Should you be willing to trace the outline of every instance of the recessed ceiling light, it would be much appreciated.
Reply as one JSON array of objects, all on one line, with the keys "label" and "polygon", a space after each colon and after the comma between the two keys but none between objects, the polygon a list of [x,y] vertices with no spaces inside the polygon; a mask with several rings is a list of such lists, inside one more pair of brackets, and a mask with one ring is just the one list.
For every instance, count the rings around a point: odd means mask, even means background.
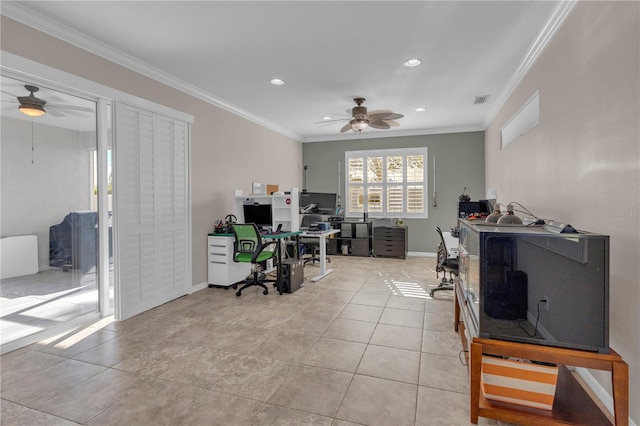
[{"label": "recessed ceiling light", "polygon": [[283,85],[285,83],[284,80],[278,78],[274,78],[270,80],[270,83],[274,85]]},{"label": "recessed ceiling light", "polygon": [[426,110],[426,108],[424,107],[416,107],[414,110],[417,112],[425,112]]},{"label": "recessed ceiling light", "polygon": [[324,116],[323,115],[322,120],[330,120],[333,118],[330,116]]},{"label": "recessed ceiling light", "polygon": [[408,59],[403,62],[403,66],[408,67],[415,67],[419,66],[422,62],[422,60],[418,58],[412,58]]}]

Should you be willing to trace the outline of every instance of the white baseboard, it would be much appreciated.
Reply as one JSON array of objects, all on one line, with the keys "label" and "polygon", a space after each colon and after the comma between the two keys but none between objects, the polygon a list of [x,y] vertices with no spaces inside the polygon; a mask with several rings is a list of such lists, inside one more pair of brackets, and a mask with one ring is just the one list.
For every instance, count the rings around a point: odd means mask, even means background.
[{"label": "white baseboard", "polygon": [[[576,372],[596,396],[613,417],[614,413],[614,407],[613,398],[607,391],[592,375],[587,368],[581,367],[574,367]],[[630,426],[637,426],[629,417],[628,421]]]},{"label": "white baseboard", "polygon": [[424,252],[408,252],[407,254],[408,256],[419,257],[437,257],[436,253]]},{"label": "white baseboard", "polygon": [[196,292],[204,289],[208,287],[208,282],[203,282],[192,286],[189,294],[192,294]]}]

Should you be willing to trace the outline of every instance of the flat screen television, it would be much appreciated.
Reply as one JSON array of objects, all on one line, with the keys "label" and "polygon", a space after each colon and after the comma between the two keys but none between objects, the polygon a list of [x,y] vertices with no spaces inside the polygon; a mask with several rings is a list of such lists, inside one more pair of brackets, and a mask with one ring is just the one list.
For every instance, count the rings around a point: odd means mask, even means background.
[{"label": "flat screen television", "polygon": [[555,233],[545,230],[542,226],[500,225],[459,220],[459,280],[476,333],[479,337],[609,353],[609,236],[581,231],[574,233]]},{"label": "flat screen television", "polygon": [[314,213],[332,215],[336,213],[337,203],[337,194],[333,193],[303,192],[301,192],[299,198],[299,205],[302,210],[313,204],[315,207],[305,213]]},{"label": "flat screen television", "polygon": [[257,225],[259,229],[263,230],[263,229],[272,227],[273,222],[272,211],[272,204],[243,204],[244,223],[253,223]]}]

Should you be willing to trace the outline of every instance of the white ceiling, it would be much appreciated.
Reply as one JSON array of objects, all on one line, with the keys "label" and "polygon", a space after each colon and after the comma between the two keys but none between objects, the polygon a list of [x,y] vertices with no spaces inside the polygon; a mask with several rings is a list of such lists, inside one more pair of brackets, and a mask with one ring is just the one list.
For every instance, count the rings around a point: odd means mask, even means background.
[{"label": "white ceiling", "polygon": [[[484,128],[560,21],[566,1],[299,1],[63,1],[3,2],[2,13],[216,104],[301,141],[313,141],[357,137],[354,132],[338,133],[346,121],[316,124],[326,115],[346,119],[355,97],[365,97],[368,110],[389,109],[405,115],[391,130],[366,129],[361,137],[373,137],[478,130]],[[422,65],[415,68],[402,67],[402,61],[414,57],[422,59]],[[490,96],[485,104],[474,105],[475,96]],[[285,80],[284,86],[273,86],[268,81],[275,77]],[[425,112],[414,112],[415,107],[427,107]]]}]

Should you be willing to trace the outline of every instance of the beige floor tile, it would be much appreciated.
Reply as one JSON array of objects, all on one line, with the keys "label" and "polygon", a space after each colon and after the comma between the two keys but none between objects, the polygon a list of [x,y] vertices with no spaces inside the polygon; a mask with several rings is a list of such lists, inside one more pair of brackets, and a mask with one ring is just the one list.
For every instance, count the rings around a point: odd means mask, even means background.
[{"label": "beige floor tile", "polygon": [[271,398],[269,403],[331,417],[334,416],[354,374],[322,368],[309,366],[297,366],[283,384]]},{"label": "beige floor tile", "polygon": [[350,303],[343,309],[338,318],[347,319],[365,321],[374,322],[374,323],[378,321],[382,313],[383,307],[359,305]]},{"label": "beige floor tile", "polygon": [[73,357],[74,359],[85,362],[110,367],[141,351],[153,345],[153,340],[141,338],[137,336],[126,334],[103,343]]},{"label": "beige floor tile", "polygon": [[280,406],[269,404],[265,404],[261,411],[252,420],[251,425],[258,426],[270,426],[277,425],[290,426],[303,425],[326,426],[332,425],[332,419],[328,417]]},{"label": "beige floor tile", "polygon": [[[469,394],[469,372],[467,366],[462,364],[460,358],[448,356],[425,353],[421,353],[419,385],[466,394]],[[462,357],[463,362],[465,357]]]},{"label": "beige floor tile", "polygon": [[359,293],[366,293],[377,294],[386,296],[390,296],[395,288],[391,279],[387,280],[381,279],[382,280],[371,282],[368,281],[360,288]]},{"label": "beige floor tile", "polygon": [[176,425],[218,425],[222,426],[235,425],[249,425],[252,419],[261,409],[263,404],[259,401],[244,398],[214,391],[207,391],[201,395],[191,404],[183,410],[167,424]]},{"label": "beige floor tile", "polygon": [[312,347],[307,355],[301,359],[301,363],[314,366],[328,368],[341,371],[350,372],[355,372],[358,365],[367,346],[366,344],[325,338],[320,338]]},{"label": "beige floor tile", "polygon": [[195,324],[188,328],[174,334],[167,339],[172,342],[192,346],[203,346],[231,352],[246,353],[251,353],[261,344],[269,338],[276,330],[247,326],[239,324],[227,323],[221,322],[206,322]]},{"label": "beige floor tile", "polygon": [[419,386],[418,391],[416,418],[415,425],[420,426],[461,425],[471,425],[470,420],[469,395],[437,389],[427,387]]},{"label": "beige floor tile", "polygon": [[356,291],[347,290],[333,287],[327,289],[322,293],[320,297],[325,298],[323,299],[346,303],[350,302],[350,301],[356,293]]},{"label": "beige floor tile", "polygon": [[423,324],[424,313],[420,311],[415,311],[403,309],[399,309],[386,307],[383,312],[378,323],[396,325],[421,329]]},{"label": "beige floor tile", "polygon": [[119,333],[109,330],[86,327],[81,329],[55,336],[49,339],[31,345],[27,348],[37,351],[61,356],[71,358],[94,347],[113,339],[117,337]]},{"label": "beige floor tile", "polygon": [[337,315],[338,314],[332,311],[328,313],[309,312],[301,314],[291,319],[281,326],[279,330],[285,330],[294,333],[321,336],[332,323]]},{"label": "beige floor tile", "polygon": [[73,360],[68,360],[54,365],[45,370],[39,372],[14,383],[10,386],[3,386],[2,394],[2,398],[17,403],[30,406],[39,401],[51,398],[63,392],[77,384],[104,371],[104,367],[94,365]]},{"label": "beige floor tile", "polygon": [[410,384],[366,376],[356,375],[351,383],[338,412],[336,418],[366,425],[413,425],[416,411],[416,403],[417,385]]},{"label": "beige floor tile", "polygon": [[447,298],[449,299],[441,298],[434,299],[428,298],[430,299],[426,299],[425,312],[436,313],[441,313],[449,315],[453,318],[454,308],[453,298]]},{"label": "beige floor tile", "polygon": [[391,308],[412,310],[414,311],[425,312],[425,303],[426,299],[422,297],[407,297],[400,295],[391,295],[388,300],[386,307]]},{"label": "beige floor tile", "polygon": [[410,383],[414,384],[418,384],[418,374],[420,366],[420,352],[406,350],[372,345],[368,345],[367,348],[357,369],[357,374]]},{"label": "beige floor tile", "polygon": [[254,350],[253,355],[260,357],[266,357],[291,362],[296,362],[303,358],[318,339],[319,336],[308,334],[291,333],[283,331],[277,331]]},{"label": "beige floor tile", "polygon": [[56,355],[47,354],[23,348],[4,355],[0,358],[1,362],[0,374],[0,381],[3,391],[9,385],[17,381],[38,373],[56,364],[59,364],[67,359]]},{"label": "beige floor tile", "polygon": [[421,351],[424,352],[449,356],[457,357],[463,349],[459,336],[454,331],[443,331],[423,330],[422,337],[422,346]]},{"label": "beige floor tile", "polygon": [[384,307],[386,305],[389,295],[387,294],[383,294],[366,292],[363,287],[363,290],[359,291],[352,299],[350,303],[351,304],[365,305],[372,306]]},{"label": "beige floor tile", "polygon": [[392,347],[416,351],[421,350],[422,330],[415,328],[401,326],[382,324],[378,324],[369,343],[374,345]]},{"label": "beige floor tile", "polygon": [[140,377],[134,389],[128,393],[126,398],[122,399],[115,404],[87,422],[88,425],[154,425],[167,424],[189,405],[206,390],[165,380],[146,377]]},{"label": "beige floor tile", "polygon": [[376,327],[376,323],[371,322],[337,318],[325,332],[322,337],[364,343],[368,343]]},{"label": "beige floor tile", "polygon": [[210,389],[247,398],[266,402],[274,393],[289,375],[293,364],[289,362],[282,361],[267,357],[262,357],[249,355],[245,355],[238,360],[227,373],[222,376]]},{"label": "beige floor tile", "polygon": [[451,331],[454,329],[453,320],[453,315],[445,313],[436,313],[426,312],[424,316],[424,329],[428,330],[443,331]]},{"label": "beige floor tile", "polygon": [[27,426],[45,425],[50,426],[68,426],[79,425],[77,423],[36,410],[4,400],[0,400],[0,419],[2,419],[2,425],[11,426],[15,425],[16,426],[22,425]]},{"label": "beige floor tile", "polygon": [[120,363],[116,364],[113,368],[142,375],[165,379],[208,389],[221,377],[238,363],[243,355],[205,347],[165,344],[152,347],[133,356]]},{"label": "beige floor tile", "polygon": [[109,369],[98,374],[62,393],[50,399],[43,399],[33,403],[33,406],[41,411],[82,423],[85,423],[126,396],[130,392],[134,390],[138,382],[138,378],[135,374]]}]

